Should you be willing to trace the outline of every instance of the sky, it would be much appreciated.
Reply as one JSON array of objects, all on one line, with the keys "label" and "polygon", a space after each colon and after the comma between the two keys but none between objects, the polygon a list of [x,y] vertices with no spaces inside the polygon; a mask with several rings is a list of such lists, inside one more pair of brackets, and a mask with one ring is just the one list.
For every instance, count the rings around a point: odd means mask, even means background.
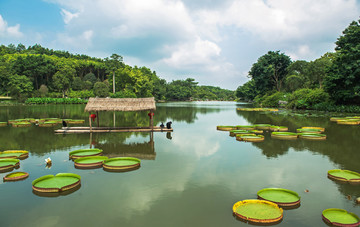
[{"label": "sky", "polygon": [[180,79],[193,78],[201,85],[217,86],[227,89],[234,90],[249,80],[248,73],[257,59],[270,51],[279,51],[291,57],[292,61],[299,60],[313,61],[328,52],[334,52],[335,43],[345,29],[353,21],[359,20],[360,12],[360,0],[207,0],[0,0],[0,45],[16,44],[23,43],[26,47],[38,44],[51,49],[68,51],[75,54],[84,54],[94,57],[105,58],[114,53],[124,56],[124,62],[132,66],[145,66],[156,72],[159,77],[169,82]]}]

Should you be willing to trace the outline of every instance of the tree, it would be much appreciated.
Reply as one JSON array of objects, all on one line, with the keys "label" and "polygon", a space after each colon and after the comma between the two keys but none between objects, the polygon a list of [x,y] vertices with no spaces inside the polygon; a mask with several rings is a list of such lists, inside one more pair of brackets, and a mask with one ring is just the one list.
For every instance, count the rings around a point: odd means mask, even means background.
[{"label": "tree", "polygon": [[108,97],[109,95],[109,88],[106,83],[100,82],[96,82],[94,85],[93,91],[94,89],[94,95],[100,97]]},{"label": "tree", "polygon": [[47,95],[48,91],[48,89],[46,85],[42,84],[39,89],[39,92],[41,97],[45,97]]},{"label": "tree", "polygon": [[281,91],[284,78],[287,74],[287,68],[291,63],[290,57],[279,51],[269,51],[268,53],[260,57],[256,63],[254,63],[248,75],[254,80],[255,89],[256,88],[260,94],[264,94],[268,91],[273,90]]},{"label": "tree", "polygon": [[55,88],[57,90],[62,92],[64,98],[66,92],[70,87],[71,83],[76,72],[75,69],[74,69],[70,67],[66,66],[62,68],[62,69],[55,73],[55,74],[53,77],[53,85]]},{"label": "tree", "polygon": [[71,88],[72,86],[72,89],[76,91],[84,89],[83,88],[83,82],[80,77],[75,77],[74,79]]},{"label": "tree", "polygon": [[332,63],[331,58],[329,55],[325,55],[320,58],[315,60],[315,61],[310,62],[309,68],[308,72],[310,76],[310,79],[315,86],[315,87],[319,87],[321,90],[323,87],[323,81]]},{"label": "tree", "polygon": [[30,80],[30,79],[23,75],[18,75],[16,74],[9,77],[8,88],[10,95],[15,98],[22,101],[25,98],[29,96],[30,92],[32,92],[33,88],[32,84]]},{"label": "tree", "polygon": [[338,38],[335,49],[336,53],[335,52],[333,63],[330,67],[329,71],[325,78],[324,85],[324,89],[330,94],[332,99],[338,103],[355,104],[360,104],[360,69],[359,65],[360,61],[360,20],[351,22],[349,26],[343,31],[343,35]]},{"label": "tree", "polygon": [[257,90],[255,88],[255,84],[254,80],[250,80],[241,86],[239,86],[235,92],[236,97],[241,98],[247,100],[253,100],[258,94]]}]

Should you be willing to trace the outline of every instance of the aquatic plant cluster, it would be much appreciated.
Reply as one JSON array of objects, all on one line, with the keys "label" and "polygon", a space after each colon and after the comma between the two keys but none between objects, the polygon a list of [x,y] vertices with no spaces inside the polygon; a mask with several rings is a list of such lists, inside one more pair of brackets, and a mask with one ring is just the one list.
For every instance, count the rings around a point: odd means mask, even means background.
[{"label": "aquatic plant cluster", "polygon": [[[75,168],[84,169],[90,169],[103,167],[104,171],[117,172],[122,172],[134,170],[140,168],[140,159],[129,157],[121,157],[109,158],[105,156],[102,156],[102,149],[94,149],[88,149],[76,150],[69,153],[69,158],[74,161]],[[32,183],[32,188],[35,195],[45,196],[55,193],[62,193],[66,191],[67,195],[79,189],[81,185],[81,176],[73,173],[59,173],[56,175],[46,175],[36,179]],[[9,150],[0,152],[0,173],[10,172],[16,169],[20,168],[20,161],[28,158],[30,152],[23,150]],[[26,179],[29,175],[29,173],[23,172],[12,172],[3,177],[3,181],[17,181]],[[53,163],[47,161],[45,166],[50,167]]]},{"label": "aquatic plant cluster", "polygon": [[326,135],[322,133],[326,130],[321,127],[304,127],[297,129],[297,132],[288,132],[288,127],[284,126],[279,126],[267,124],[256,124],[254,125],[248,125],[226,126],[222,126],[224,125],[217,126],[217,130],[224,131],[229,131],[230,133],[229,135],[233,137],[235,136],[237,141],[252,142],[260,142],[264,141],[265,137],[258,134],[263,134],[264,131],[271,131],[271,138],[278,139],[284,139],[284,140],[301,138],[311,140],[326,140]]},{"label": "aquatic plant cluster", "polygon": [[67,124],[81,124],[85,123],[85,120],[79,119],[69,119],[49,118],[43,118],[39,119],[31,118],[24,118],[26,119],[22,119],[8,120],[8,122],[0,122],[0,127],[10,125],[13,127],[29,127],[33,124],[34,124],[40,127],[51,127],[56,126],[63,123],[63,121]]},{"label": "aquatic plant cluster", "polygon": [[86,104],[88,100],[79,98],[47,98],[33,97],[35,98],[30,98],[26,99],[25,103],[28,104]]},{"label": "aquatic plant cluster", "polygon": [[350,116],[348,117],[332,117],[331,116],[330,121],[335,122],[337,122],[337,124],[344,125],[359,125],[360,123],[360,116]]}]

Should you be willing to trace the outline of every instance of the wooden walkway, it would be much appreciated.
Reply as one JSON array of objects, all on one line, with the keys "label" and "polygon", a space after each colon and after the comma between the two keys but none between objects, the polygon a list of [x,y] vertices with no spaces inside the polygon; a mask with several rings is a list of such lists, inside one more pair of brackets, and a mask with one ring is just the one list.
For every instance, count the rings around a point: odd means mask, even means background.
[{"label": "wooden walkway", "polygon": [[91,131],[89,127],[62,127],[62,129],[55,130],[55,133],[61,134],[76,133],[88,133],[117,132],[171,132],[174,130],[171,128],[169,129],[165,128],[161,128],[157,126],[154,126],[152,130],[150,127],[92,127]]}]

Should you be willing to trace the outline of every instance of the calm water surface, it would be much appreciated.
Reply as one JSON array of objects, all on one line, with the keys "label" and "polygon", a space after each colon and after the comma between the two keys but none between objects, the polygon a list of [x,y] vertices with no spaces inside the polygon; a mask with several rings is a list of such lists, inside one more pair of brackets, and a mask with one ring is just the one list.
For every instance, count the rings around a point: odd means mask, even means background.
[{"label": "calm water surface", "polygon": [[[28,128],[0,127],[0,151],[14,149],[24,149],[30,152],[29,158],[21,160],[19,169],[14,171],[25,171],[31,174],[26,180],[15,182],[0,182],[0,226],[197,226],[249,226],[249,224],[239,221],[232,216],[232,207],[235,202],[246,199],[255,199],[257,191],[269,187],[280,187],[296,191],[301,197],[301,205],[298,209],[285,210],[283,221],[276,226],[326,226],[321,217],[322,210],[329,208],[343,208],[360,216],[360,206],[355,204],[355,199],[360,196],[360,185],[339,184],[327,178],[327,170],[340,168],[360,172],[360,126],[343,126],[329,121],[330,115],[312,115],[248,112],[240,112],[235,109],[246,104],[230,102],[182,102],[158,104],[155,114],[155,124],[172,120],[174,132],[170,133],[155,132],[152,141],[149,133],[108,133],[68,135],[56,135],[53,128],[40,128],[34,125]],[[259,143],[247,143],[237,141],[226,132],[216,130],[216,125],[245,125],[265,123],[288,126],[291,132],[303,126],[315,126],[326,127],[327,141],[308,141],[300,139],[292,141],[270,139],[270,133],[264,133],[266,141]],[[90,147],[104,149],[104,155],[111,157],[122,156],[138,157],[142,160],[141,168],[132,172],[114,173],[106,172],[102,169],[83,170],[74,168],[74,163],[67,158],[70,151]],[[84,112],[84,105],[50,105],[46,106],[0,106],[0,122],[12,119],[31,117],[36,118],[53,117],[79,119],[88,119],[88,114]],[[82,183],[81,188],[71,194],[52,197],[38,196],[32,192],[31,182],[42,175],[72,172],[80,175]],[[146,126],[148,123],[147,112],[116,113],[114,123],[114,114],[100,112],[100,126]],[[49,156],[53,162],[52,168],[45,168],[45,160]],[[2,179],[8,173],[0,173]]]}]

